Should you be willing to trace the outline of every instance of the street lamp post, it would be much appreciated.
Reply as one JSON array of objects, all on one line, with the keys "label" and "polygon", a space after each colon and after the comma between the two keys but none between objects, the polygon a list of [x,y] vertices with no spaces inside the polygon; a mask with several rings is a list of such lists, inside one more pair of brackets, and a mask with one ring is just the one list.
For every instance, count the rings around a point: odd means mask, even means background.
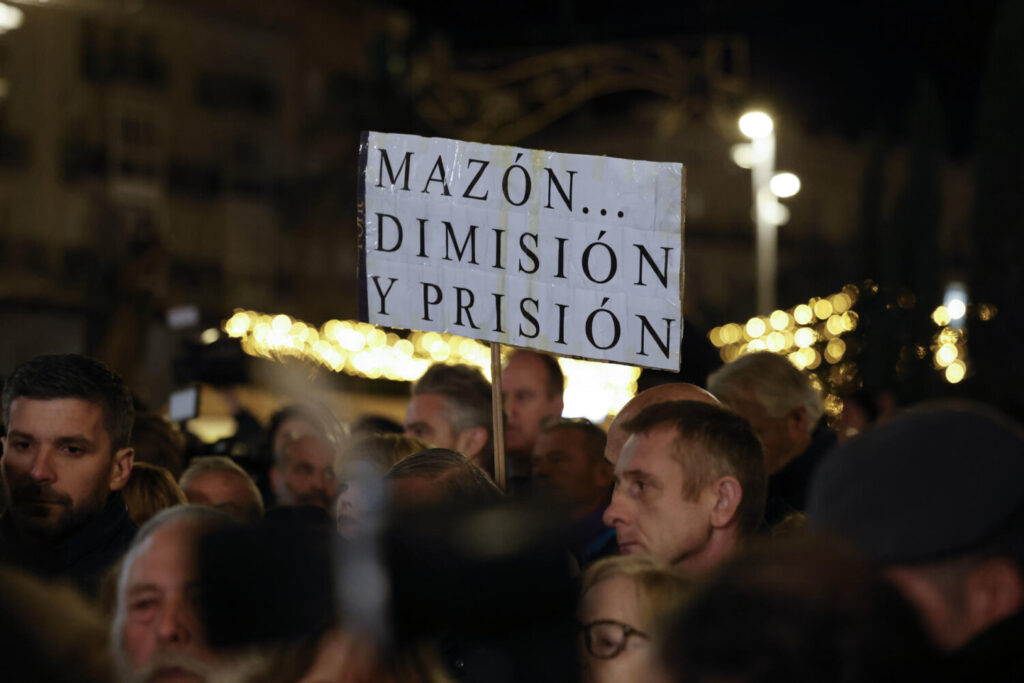
[{"label": "street lamp post", "polygon": [[744,114],[739,121],[740,131],[752,141],[734,151],[734,158],[740,165],[751,169],[751,176],[756,236],[757,310],[762,313],[773,311],[776,306],[777,260],[777,227],[788,219],[788,210],[778,202],[778,196],[791,196],[799,190],[799,179],[791,173],[775,174],[776,143],[772,118],[763,112],[755,111]]}]

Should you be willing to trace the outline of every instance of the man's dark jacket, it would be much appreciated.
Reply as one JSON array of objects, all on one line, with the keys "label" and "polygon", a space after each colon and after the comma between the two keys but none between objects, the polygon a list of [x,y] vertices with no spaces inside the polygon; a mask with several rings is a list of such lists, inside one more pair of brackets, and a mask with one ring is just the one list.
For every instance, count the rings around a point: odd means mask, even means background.
[{"label": "man's dark jacket", "polygon": [[69,579],[89,595],[95,595],[104,571],[121,557],[138,529],[129,516],[123,496],[118,491],[110,494],[104,508],[83,526],[66,539],[53,545],[43,546],[23,538],[15,528],[9,513],[0,518],[0,562],[18,566],[44,579]]}]

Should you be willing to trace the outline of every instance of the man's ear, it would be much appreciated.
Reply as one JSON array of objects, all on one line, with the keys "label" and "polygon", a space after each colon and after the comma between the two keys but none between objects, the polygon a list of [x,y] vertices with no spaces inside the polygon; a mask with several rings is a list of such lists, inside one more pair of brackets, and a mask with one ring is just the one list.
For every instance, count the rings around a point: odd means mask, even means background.
[{"label": "man's ear", "polygon": [[1002,557],[992,557],[973,570],[967,579],[965,588],[966,618],[976,634],[1020,610],[1024,605],[1024,577],[1012,561]]},{"label": "man's ear", "polygon": [[135,456],[133,448],[127,447],[114,452],[109,481],[109,491],[116,491],[123,488],[129,479]]},{"label": "man's ear", "polygon": [[710,523],[713,528],[720,529],[730,526],[736,520],[736,513],[743,496],[742,487],[736,478],[732,476],[725,476],[716,480],[710,487],[714,503],[710,517]]},{"label": "man's ear", "polygon": [[813,425],[810,424],[808,412],[806,406],[798,406],[789,412],[786,418],[786,422],[790,437],[794,442],[799,443],[807,439],[812,431]]},{"label": "man's ear", "polygon": [[461,453],[471,459],[475,459],[485,446],[487,444],[489,433],[485,427],[478,426],[468,428],[460,432],[456,438],[455,446],[455,450]]}]

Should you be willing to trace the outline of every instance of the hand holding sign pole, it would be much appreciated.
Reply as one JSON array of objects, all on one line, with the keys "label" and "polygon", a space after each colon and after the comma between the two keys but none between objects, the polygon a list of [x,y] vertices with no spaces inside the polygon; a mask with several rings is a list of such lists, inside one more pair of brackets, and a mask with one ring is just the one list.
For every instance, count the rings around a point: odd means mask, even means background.
[{"label": "hand holding sign pole", "polygon": [[[501,384],[497,344],[505,344],[569,356],[672,370],[679,369],[682,330],[683,228],[684,171],[682,165],[548,152],[443,139],[365,132],[360,149],[359,245],[360,249],[360,319],[377,325],[455,334],[492,343],[493,384]],[[495,450],[502,450],[500,390],[495,409]],[[503,479],[504,467],[496,451],[496,476]]]}]

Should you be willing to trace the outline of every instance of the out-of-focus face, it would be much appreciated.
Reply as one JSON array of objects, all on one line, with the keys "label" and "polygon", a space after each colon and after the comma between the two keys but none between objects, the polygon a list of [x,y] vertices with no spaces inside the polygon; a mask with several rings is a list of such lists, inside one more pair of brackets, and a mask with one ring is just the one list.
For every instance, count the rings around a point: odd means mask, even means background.
[{"label": "out-of-focus face", "polygon": [[580,430],[567,427],[551,429],[539,434],[532,457],[532,474],[534,486],[541,490],[549,491],[574,506],[596,509],[606,502],[611,482],[611,465],[602,459],[594,463],[584,450],[584,435]]},{"label": "out-of-focus face", "polygon": [[421,394],[412,397],[407,409],[406,415],[403,425],[407,436],[420,438],[437,448],[457,449],[457,434],[452,424],[447,416],[450,409],[446,398],[438,394]]},{"label": "out-of-focus face", "polygon": [[777,418],[770,416],[761,403],[754,398],[752,390],[740,393],[729,401],[729,407],[746,420],[763,444],[767,474],[772,474],[796,455],[800,453],[810,438],[808,434],[801,432],[796,432],[791,422],[787,417]]},{"label": "out-of-focus face", "polygon": [[548,417],[561,417],[563,402],[561,392],[549,396],[548,376],[543,363],[536,355],[529,353],[519,353],[512,357],[502,374],[502,396],[507,422],[505,429],[506,446],[510,451],[531,452],[540,432],[541,421]]},{"label": "out-of-focus face", "polygon": [[209,470],[193,476],[183,490],[189,503],[206,505],[220,509],[239,519],[251,519],[259,516],[259,505],[247,483],[240,474],[225,470]]},{"label": "out-of-focus face", "polygon": [[304,418],[298,415],[294,415],[282,421],[274,435],[272,447],[275,458],[280,455],[287,444],[292,441],[304,436],[317,434],[318,430],[314,425]]},{"label": "out-of-focus face", "polygon": [[121,629],[114,637],[119,644],[120,663],[128,681],[206,681],[224,660],[208,648],[197,607],[199,578],[196,557],[196,548],[200,528],[195,521],[181,520],[167,523],[145,540],[131,560],[118,602],[118,620],[114,623]]},{"label": "out-of-focus face", "polygon": [[10,513],[16,526],[28,535],[57,540],[71,534],[102,509],[110,492],[122,488],[130,473],[134,454],[129,447],[112,453],[110,437],[104,425],[102,405],[77,398],[66,398],[43,400],[20,397],[12,401],[7,435],[3,439],[3,468],[5,492],[10,503]]},{"label": "out-of-focus face", "polygon": [[288,445],[283,463],[272,468],[271,474],[276,493],[280,502],[286,505],[315,505],[331,511],[335,494],[334,451],[327,442],[318,437],[304,436]]},{"label": "out-of-focus face", "polygon": [[[623,554],[646,554],[683,567],[707,546],[712,530],[710,518],[715,499],[710,487],[701,492],[695,501],[684,500],[683,492],[686,474],[682,466],[671,454],[677,435],[674,428],[665,426],[631,436],[623,449],[615,470],[615,487],[611,502],[604,515],[604,524],[615,527],[620,549]],[[700,448],[690,443],[687,448]]]},{"label": "out-of-focus face", "polygon": [[[584,634],[580,634],[580,654],[584,683],[648,683],[654,662],[650,633],[649,618],[639,604],[637,588],[632,578],[620,575],[607,578],[592,586],[582,597],[579,609],[579,622],[585,626],[590,625],[591,649],[603,655],[609,655],[622,647],[621,651],[607,658],[595,656],[586,647]],[[640,633],[626,636],[627,631],[622,624]]]}]

